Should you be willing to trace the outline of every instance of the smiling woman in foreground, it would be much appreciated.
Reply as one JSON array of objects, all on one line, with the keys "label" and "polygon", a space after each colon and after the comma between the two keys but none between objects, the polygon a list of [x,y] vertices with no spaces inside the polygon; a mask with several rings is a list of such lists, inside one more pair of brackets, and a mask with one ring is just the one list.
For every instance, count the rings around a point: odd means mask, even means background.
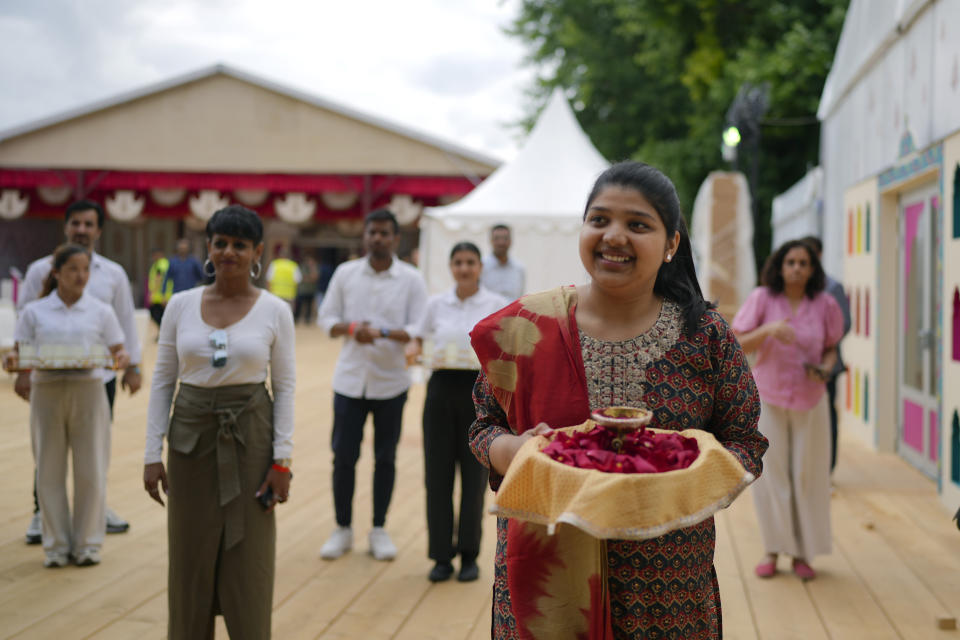
[{"label": "smiling woman in foreground", "polygon": [[[496,490],[521,445],[534,435],[585,421],[593,409],[617,405],[644,408],[654,412],[650,427],[677,430],[695,428],[710,432],[752,474],[759,477],[766,441],[756,428],[759,412],[757,391],[742,351],[725,321],[703,299],[693,266],[690,244],[674,185],[659,170],[638,162],[615,164],[599,177],[588,199],[578,247],[591,282],[526,296],[479,323],[471,336],[483,369],[474,390],[478,418],[471,430],[471,445],[477,458],[491,469],[491,486]],[[720,598],[713,562],[715,531],[713,519],[645,541],[597,540],[572,527],[560,526],[551,537],[542,526],[500,517],[494,581],[493,630],[494,638],[720,638],[721,632]]]}]

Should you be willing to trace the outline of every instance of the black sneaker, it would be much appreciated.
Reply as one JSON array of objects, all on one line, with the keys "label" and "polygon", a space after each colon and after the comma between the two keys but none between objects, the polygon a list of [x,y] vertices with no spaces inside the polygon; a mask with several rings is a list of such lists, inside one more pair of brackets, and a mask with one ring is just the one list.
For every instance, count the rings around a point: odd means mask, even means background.
[{"label": "black sneaker", "polygon": [[448,580],[452,577],[454,570],[452,564],[448,562],[446,563],[437,562],[428,575],[428,579],[432,582],[443,582]]},{"label": "black sneaker", "polygon": [[479,576],[479,569],[477,563],[474,561],[464,561],[458,574],[457,579],[460,582],[467,582],[476,581]]}]

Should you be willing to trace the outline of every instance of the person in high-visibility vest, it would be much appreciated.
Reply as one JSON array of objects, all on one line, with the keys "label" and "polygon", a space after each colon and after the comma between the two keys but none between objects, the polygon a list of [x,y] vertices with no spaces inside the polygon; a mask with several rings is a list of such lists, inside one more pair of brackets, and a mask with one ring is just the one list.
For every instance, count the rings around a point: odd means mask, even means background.
[{"label": "person in high-visibility vest", "polygon": [[173,293],[173,281],[167,281],[164,288],[165,278],[169,268],[169,262],[160,249],[153,249],[151,253],[152,261],[148,273],[148,280],[149,310],[152,319],[159,329],[165,307]]},{"label": "person in high-visibility vest", "polygon": [[266,276],[269,291],[275,295],[287,301],[293,307],[297,293],[297,285],[302,281],[302,274],[297,263],[289,258],[289,250],[285,247],[281,247],[277,253],[277,257],[269,265]]}]

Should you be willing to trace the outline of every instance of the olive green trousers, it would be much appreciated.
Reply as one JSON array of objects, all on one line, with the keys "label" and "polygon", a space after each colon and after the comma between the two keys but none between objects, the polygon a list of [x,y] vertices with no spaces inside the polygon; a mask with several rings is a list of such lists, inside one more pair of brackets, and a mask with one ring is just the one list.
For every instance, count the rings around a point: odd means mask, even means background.
[{"label": "olive green trousers", "polygon": [[214,637],[214,615],[223,614],[231,640],[270,638],[275,562],[276,528],[274,514],[265,512],[255,496],[273,461],[272,401],[263,383],[207,388],[181,384],[175,401],[168,433],[168,523],[169,557],[168,588],[169,616],[168,636],[172,640],[194,640]]}]

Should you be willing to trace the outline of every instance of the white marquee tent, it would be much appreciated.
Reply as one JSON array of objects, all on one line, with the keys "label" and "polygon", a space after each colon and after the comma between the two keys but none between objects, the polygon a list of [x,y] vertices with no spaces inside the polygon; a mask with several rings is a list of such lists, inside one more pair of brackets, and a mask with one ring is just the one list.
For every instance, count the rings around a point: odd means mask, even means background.
[{"label": "white marquee tent", "polygon": [[485,255],[489,252],[489,229],[499,222],[511,226],[513,239],[511,256],[526,266],[526,292],[538,291],[566,284],[579,284],[587,280],[579,258],[577,241],[586,199],[594,180],[610,165],[594,147],[579,125],[563,93],[558,89],[554,93],[523,147],[513,161],[500,167],[473,191],[457,202],[447,206],[426,208],[420,224],[420,265],[431,293],[437,293],[454,285],[448,266],[450,250],[458,241],[474,241]]}]

